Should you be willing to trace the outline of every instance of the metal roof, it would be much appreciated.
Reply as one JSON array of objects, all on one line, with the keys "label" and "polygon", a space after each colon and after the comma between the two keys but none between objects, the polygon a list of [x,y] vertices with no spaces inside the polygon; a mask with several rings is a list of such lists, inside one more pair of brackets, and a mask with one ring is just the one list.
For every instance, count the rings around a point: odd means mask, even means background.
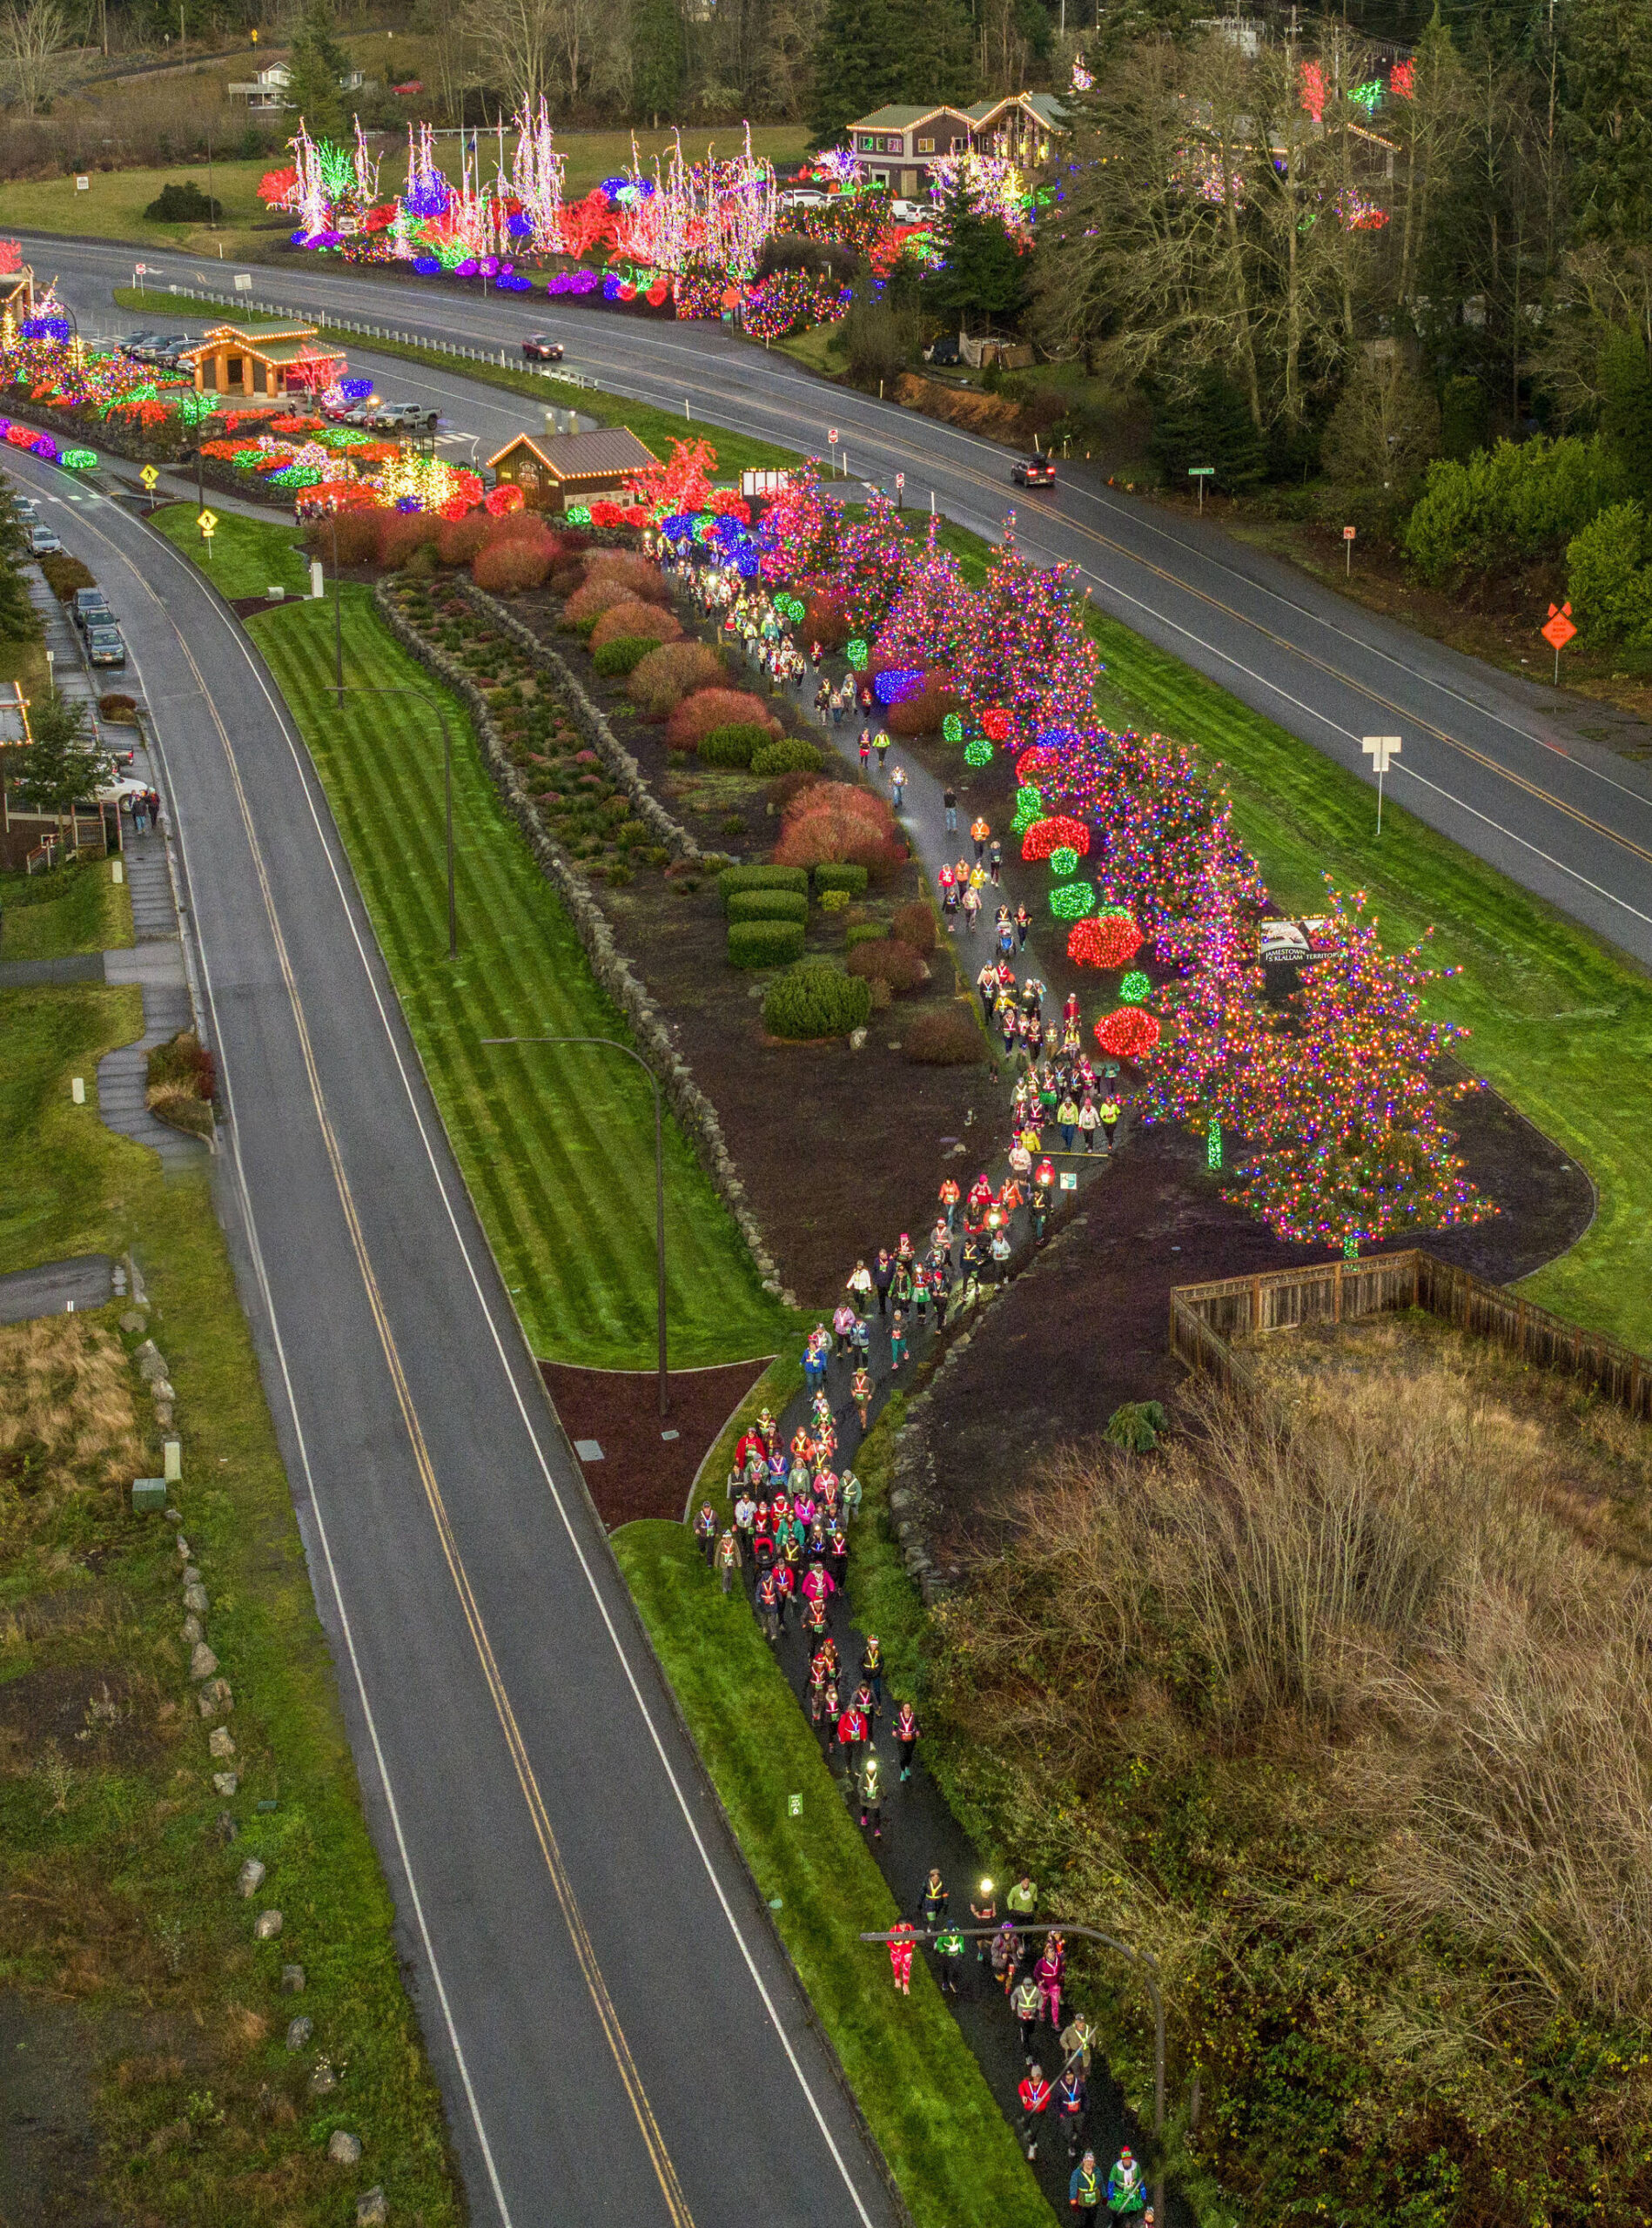
[{"label": "metal roof", "polygon": [[494,469],[514,451],[526,446],[559,480],[637,472],[653,467],[659,460],[628,427],[620,426],[540,439],[520,433],[486,461]]}]

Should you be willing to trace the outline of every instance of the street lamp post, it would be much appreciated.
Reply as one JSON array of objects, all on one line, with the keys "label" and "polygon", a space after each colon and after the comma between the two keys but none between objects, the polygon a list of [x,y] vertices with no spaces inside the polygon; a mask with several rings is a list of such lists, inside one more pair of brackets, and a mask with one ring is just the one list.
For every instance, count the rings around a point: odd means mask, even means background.
[{"label": "street lamp post", "polygon": [[599,1045],[619,1052],[639,1066],[649,1079],[653,1090],[655,1117],[655,1197],[657,1296],[657,1352],[658,1413],[662,1419],[668,1413],[667,1299],[662,1137],[662,1104],[660,1081],[655,1070],[638,1052],[614,1038],[578,1036],[534,1035],[485,1038],[480,1041],[487,1045],[536,1044],[584,1047]]},{"label": "street lamp post", "polygon": [[[1136,1948],[1091,1927],[1052,1918],[1013,1927],[1017,1936],[1054,1932],[1096,1941],[1127,1957],[1140,1971],[1149,1992],[1154,2017],[1155,2069],[1153,2131],[1157,2154],[1154,2190],[1155,2217],[1159,2228],[1165,2228],[1163,2151],[1165,2111],[1166,2061],[1165,2022],[1158,1957],[1152,1952]],[[1004,1931],[1000,1925],[949,1929],[966,1938],[991,1938]],[[932,1943],[938,1929],[914,1929],[899,1938],[917,1943]],[[864,1942],[886,1943],[894,1938],[890,1931],[863,1931],[858,1938]]]},{"label": "street lamp post", "polygon": [[447,720],[437,698],[424,690],[410,687],[343,683],[341,663],[338,688],[338,706],[341,710],[344,693],[411,695],[428,705],[435,713],[441,729],[444,751],[445,831],[448,924],[448,959],[457,960],[457,935],[451,735]]},{"label": "street lamp post", "polygon": [[337,533],[337,504],[329,512],[333,566],[333,600],[335,617],[335,674],[336,708],[342,711],[344,690],[341,623],[341,586],[339,574],[339,556]]}]

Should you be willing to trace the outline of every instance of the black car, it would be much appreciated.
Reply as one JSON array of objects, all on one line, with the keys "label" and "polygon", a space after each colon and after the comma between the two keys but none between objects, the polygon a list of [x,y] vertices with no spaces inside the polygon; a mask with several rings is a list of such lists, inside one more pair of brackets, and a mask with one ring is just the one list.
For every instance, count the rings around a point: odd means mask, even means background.
[{"label": "black car", "polygon": [[529,361],[559,362],[562,360],[565,353],[563,344],[547,335],[536,334],[527,337],[522,343],[522,353]]},{"label": "black car", "polygon": [[121,633],[116,624],[91,624],[87,630],[87,653],[89,663],[97,668],[124,668],[126,661],[126,650]]},{"label": "black car", "polygon": [[1015,484],[1026,487],[1053,487],[1056,483],[1056,471],[1052,460],[1036,454],[1033,458],[1018,460],[1012,467],[1012,480]]}]

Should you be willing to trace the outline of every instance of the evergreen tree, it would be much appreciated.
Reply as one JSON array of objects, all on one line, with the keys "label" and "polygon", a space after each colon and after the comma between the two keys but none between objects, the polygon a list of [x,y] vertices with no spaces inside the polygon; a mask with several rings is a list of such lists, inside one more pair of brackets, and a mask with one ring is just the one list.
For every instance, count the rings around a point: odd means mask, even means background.
[{"label": "evergreen tree", "polygon": [[633,108],[638,117],[671,120],[678,114],[683,72],[683,30],[675,0],[640,0],[633,22]]},{"label": "evergreen tree", "polygon": [[346,127],[346,111],[339,81],[351,68],[350,57],[334,37],[332,12],[326,0],[308,0],[291,47],[288,64],[292,75],[285,97],[299,114],[312,138],[339,138]]},{"label": "evergreen tree", "polygon": [[110,779],[113,762],[87,736],[85,707],[55,692],[30,708],[30,744],[17,754],[17,795],[26,810],[64,816]]},{"label": "evergreen tree", "polygon": [[904,97],[905,65],[910,42],[908,27],[888,0],[829,0],[814,49],[808,119],[819,147],[838,143],[850,121]]},{"label": "evergreen tree", "polygon": [[1604,339],[1599,356],[1598,379],[1602,395],[1601,429],[1618,453],[1631,492],[1643,500],[1652,495],[1652,370],[1649,369],[1646,345],[1640,332],[1624,326],[1614,326]]},{"label": "evergreen tree", "polygon": [[976,97],[979,89],[971,19],[960,0],[927,0],[910,25],[903,66],[903,89],[897,98],[926,105],[945,102],[965,106]]},{"label": "evergreen tree", "polygon": [[1022,255],[1000,219],[983,209],[977,197],[964,191],[947,198],[936,229],[944,261],[930,284],[930,298],[938,310],[965,325],[990,321],[1010,322],[1019,317],[1029,299],[1029,259]]},{"label": "evergreen tree", "polygon": [[1652,232],[1652,0],[1575,0],[1568,25],[1565,76],[1568,129],[1575,161],[1574,201],[1580,232],[1638,244]]},{"label": "evergreen tree", "polygon": [[19,564],[25,549],[24,529],[16,515],[10,491],[0,486],[0,641],[15,643],[33,639],[42,631]]},{"label": "evergreen tree", "polygon": [[1264,447],[1241,391],[1219,366],[1209,366],[1188,388],[1153,391],[1154,419],[1149,440],[1149,457],[1169,486],[1186,488],[1189,466],[1207,465],[1214,466],[1213,486],[1231,493],[1255,484],[1264,475]]}]

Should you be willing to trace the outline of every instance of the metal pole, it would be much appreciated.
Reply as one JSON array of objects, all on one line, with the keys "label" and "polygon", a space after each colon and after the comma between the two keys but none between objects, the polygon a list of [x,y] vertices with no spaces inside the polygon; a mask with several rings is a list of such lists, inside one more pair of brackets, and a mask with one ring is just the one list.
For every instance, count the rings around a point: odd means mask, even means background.
[{"label": "metal pole", "polygon": [[1379,838],[1381,831],[1383,792],[1383,770],[1380,761],[1378,773],[1379,803],[1376,830]]},{"label": "metal pole", "polygon": [[635,1050],[614,1038],[579,1036],[543,1035],[486,1037],[480,1041],[486,1045],[527,1044],[606,1047],[616,1050],[641,1068],[651,1082],[655,1102],[657,1286],[658,1413],[662,1419],[668,1414],[667,1298],[663,1169],[662,1107],[660,1079],[652,1066]]}]

